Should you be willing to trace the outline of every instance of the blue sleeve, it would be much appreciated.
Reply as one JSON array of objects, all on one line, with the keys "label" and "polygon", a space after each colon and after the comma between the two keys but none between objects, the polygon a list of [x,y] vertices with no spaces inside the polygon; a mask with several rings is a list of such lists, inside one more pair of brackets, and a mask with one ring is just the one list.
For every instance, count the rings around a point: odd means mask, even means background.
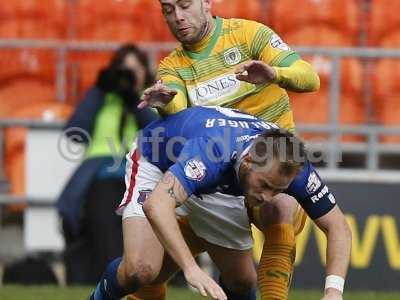
[{"label": "blue sleeve", "polygon": [[146,107],[142,109],[138,109],[135,104],[133,110],[135,117],[138,123],[140,129],[145,128],[147,125],[160,118],[158,114],[151,108],[150,107]]},{"label": "blue sleeve", "polygon": [[306,212],[312,219],[316,219],[328,213],[336,204],[335,198],[329,190],[328,186],[323,182],[319,175],[310,162],[306,162],[302,171],[301,171],[290,185],[286,193],[294,197],[300,204]]},{"label": "blue sleeve", "polygon": [[[97,113],[104,103],[104,96],[100,89],[95,87],[90,89],[89,89],[84,98],[77,106],[74,112],[67,122],[64,128],[65,129],[76,127],[79,128],[87,133],[91,136],[92,135]],[[88,143],[86,135],[78,131],[68,131],[66,135],[79,135],[82,139],[76,139],[75,142],[81,142]]]},{"label": "blue sleeve", "polygon": [[222,155],[220,147],[216,144],[205,138],[196,138],[188,141],[179,155],[177,162],[168,169],[175,175],[185,189],[186,193],[190,196],[198,190],[209,188],[217,185],[221,179],[221,175],[225,172],[230,165],[230,163],[221,159]]}]

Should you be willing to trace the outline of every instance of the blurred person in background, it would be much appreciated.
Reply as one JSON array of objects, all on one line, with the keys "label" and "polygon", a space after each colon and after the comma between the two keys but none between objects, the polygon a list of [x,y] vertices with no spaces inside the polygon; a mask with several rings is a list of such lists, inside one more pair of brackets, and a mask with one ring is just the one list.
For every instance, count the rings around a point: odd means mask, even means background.
[{"label": "blurred person in background", "polygon": [[63,228],[66,241],[65,261],[66,263],[67,283],[93,283],[97,281],[110,260],[121,255],[123,250],[121,220],[114,212],[123,197],[125,190],[125,156],[129,151],[138,131],[154,120],[158,118],[157,114],[151,109],[140,110],[136,108],[138,103],[140,94],[146,86],[153,81],[147,57],[136,45],[126,44],[116,51],[107,67],[99,72],[96,83],[86,94],[65,126],[65,133],[72,141],[85,144],[85,159],[68,182],[58,201],[58,208],[63,220]]},{"label": "blurred person in background", "polygon": [[[226,19],[211,15],[212,0],[159,0],[165,20],[171,32],[180,43],[168,56],[161,61],[158,72],[159,81],[153,86],[145,91],[139,107],[153,106],[158,108],[162,114],[173,114],[192,106],[220,106],[236,108],[256,116],[266,121],[275,123],[291,132],[295,131],[295,125],[287,91],[302,92],[312,92],[318,90],[320,85],[319,77],[312,67],[285,43],[272,29],[258,22],[241,19]],[[263,231],[266,238],[258,269],[258,281],[262,299],[287,299],[293,268],[295,249],[295,236],[305,219],[305,215],[301,208],[292,210],[298,211],[293,223],[277,224],[268,224]],[[286,202],[298,207],[289,195],[274,199],[275,209],[283,214],[287,209]],[[259,225],[267,221],[262,219],[264,206],[255,206],[250,214],[254,216],[252,222]],[[231,299],[241,299],[226,289],[226,294],[231,294]],[[256,300],[254,293],[245,300]],[[268,274],[281,274],[272,277]]]}]

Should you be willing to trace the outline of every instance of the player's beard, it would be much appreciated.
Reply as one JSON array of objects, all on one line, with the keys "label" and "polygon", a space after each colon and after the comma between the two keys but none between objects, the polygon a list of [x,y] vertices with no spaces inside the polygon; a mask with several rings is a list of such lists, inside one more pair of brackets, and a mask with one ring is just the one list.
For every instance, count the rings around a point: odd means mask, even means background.
[{"label": "player's beard", "polygon": [[[211,18],[211,22],[206,13],[205,14],[205,11],[203,15],[204,19],[200,27],[200,29],[198,33],[195,38],[188,42],[186,42],[183,44],[191,45],[195,44],[199,42],[209,34],[213,29],[213,23]],[[201,10],[204,11],[203,5],[204,5],[202,1],[201,3]]]},{"label": "player's beard", "polygon": [[197,42],[201,41],[204,38],[212,31],[210,22],[206,17],[206,19],[202,26],[197,39]]}]

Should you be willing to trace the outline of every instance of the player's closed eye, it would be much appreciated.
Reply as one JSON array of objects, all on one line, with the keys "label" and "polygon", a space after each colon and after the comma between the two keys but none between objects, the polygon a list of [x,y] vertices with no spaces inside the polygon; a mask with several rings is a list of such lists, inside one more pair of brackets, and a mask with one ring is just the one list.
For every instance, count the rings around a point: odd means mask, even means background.
[{"label": "player's closed eye", "polygon": [[260,185],[263,190],[269,189],[267,190],[272,190],[272,189],[269,185],[268,183],[264,182],[262,182],[261,185]]},{"label": "player's closed eye", "polygon": [[192,1],[190,0],[183,1],[185,0],[181,1],[180,0],[179,5],[180,7],[185,9],[190,7],[190,6],[192,3]]},{"label": "player's closed eye", "polygon": [[281,189],[272,188],[268,183],[264,182],[261,184],[261,188],[265,190],[266,190],[266,189],[271,191],[275,194],[278,194],[283,192],[283,190]]},{"label": "player's closed eye", "polygon": [[170,5],[163,5],[162,7],[162,11],[164,15],[166,15],[171,14],[174,10],[174,8]]}]

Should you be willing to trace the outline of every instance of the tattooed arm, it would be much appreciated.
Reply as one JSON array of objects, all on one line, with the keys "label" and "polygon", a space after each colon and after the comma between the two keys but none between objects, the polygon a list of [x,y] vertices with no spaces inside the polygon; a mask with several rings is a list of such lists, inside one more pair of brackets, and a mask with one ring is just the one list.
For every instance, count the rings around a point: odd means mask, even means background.
[{"label": "tattooed arm", "polygon": [[198,289],[203,296],[209,295],[214,299],[227,299],[221,288],[205,273],[200,269],[190,251],[183,237],[176,219],[175,208],[187,200],[187,194],[180,182],[171,172],[167,172],[155,188],[143,205],[143,209],[153,229],[164,248],[182,270],[188,283]]}]

